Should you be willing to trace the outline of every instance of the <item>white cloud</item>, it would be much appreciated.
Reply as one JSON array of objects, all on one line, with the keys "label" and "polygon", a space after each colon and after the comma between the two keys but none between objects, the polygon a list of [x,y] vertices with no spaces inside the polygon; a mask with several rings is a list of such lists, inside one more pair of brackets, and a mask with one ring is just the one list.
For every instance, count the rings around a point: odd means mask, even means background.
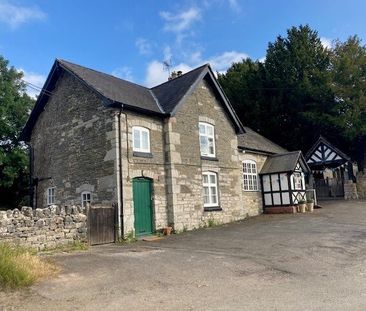
[{"label": "white cloud", "polygon": [[229,6],[231,9],[237,12],[240,12],[241,11],[241,7],[238,2],[237,0],[228,0]]},{"label": "white cloud", "polygon": [[132,70],[130,67],[126,66],[121,66],[123,67],[119,67],[113,70],[111,74],[116,77],[132,82],[134,79],[133,80]]},{"label": "white cloud", "polygon": [[[169,74],[167,70],[165,70],[163,65],[161,62],[154,60],[148,64],[146,75],[145,83],[144,84],[148,87],[152,87],[162,83],[168,81]],[[171,68],[171,71],[181,71],[185,73],[193,69],[192,67],[187,64],[183,63],[178,64],[178,65]]]},{"label": "white cloud", "polygon": [[172,53],[171,48],[170,46],[165,46],[163,52],[164,61],[170,61],[172,57]]},{"label": "white cloud", "polygon": [[151,44],[148,40],[143,38],[138,38],[135,43],[138,50],[141,55],[147,55],[151,54],[152,50],[152,48]]},{"label": "white cloud", "polygon": [[244,59],[248,58],[248,55],[244,53],[236,51],[227,51],[219,55],[209,58],[207,62],[209,62],[214,71],[218,71],[221,73],[226,72],[227,70],[232,64],[233,63],[242,61],[242,59]]},{"label": "white cloud", "polygon": [[0,0],[0,22],[7,24],[14,29],[23,24],[32,20],[43,20],[47,15],[37,7],[28,7],[17,5],[12,4],[5,0]]},{"label": "white cloud", "polygon": [[333,48],[332,47],[332,40],[328,38],[324,37],[321,37],[320,40],[324,48],[329,49]]},{"label": "white cloud", "polygon": [[201,12],[197,7],[192,7],[187,10],[180,12],[176,14],[170,13],[172,12],[164,11],[160,12],[160,16],[165,22],[164,31],[172,32],[176,34],[176,39],[178,43],[181,43],[183,39],[187,36],[189,31],[193,33],[191,29],[195,22],[201,19]]},{"label": "white cloud", "polygon": [[260,58],[257,60],[261,63],[265,63],[266,59],[266,56],[264,56]]},{"label": "white cloud", "polygon": [[186,11],[181,12],[175,15],[170,12],[164,11],[160,12],[160,16],[166,21],[164,28],[165,31],[180,32],[185,31],[191,27],[193,23],[201,18],[201,14],[199,9],[197,8],[192,7]]},{"label": "white cloud", "polygon": [[[231,64],[235,62],[240,62],[244,57],[244,59],[248,57],[248,55],[244,53],[235,51],[228,51],[218,55],[211,57],[206,60],[202,59],[201,52],[194,52],[187,58],[185,62],[182,62],[177,65],[172,67],[170,71],[181,71],[185,73],[205,63],[210,63],[211,66],[214,72],[219,71],[217,72],[223,73],[227,71]],[[168,71],[164,69],[162,62],[155,60],[148,64],[146,72],[145,85],[149,87],[155,86],[168,80]]]},{"label": "white cloud", "polygon": [[27,87],[26,92],[29,96],[35,99],[36,99],[40,92],[46,80],[46,76],[44,75],[33,72],[29,72],[23,69],[19,69],[19,71],[23,72],[23,80],[27,83]]}]

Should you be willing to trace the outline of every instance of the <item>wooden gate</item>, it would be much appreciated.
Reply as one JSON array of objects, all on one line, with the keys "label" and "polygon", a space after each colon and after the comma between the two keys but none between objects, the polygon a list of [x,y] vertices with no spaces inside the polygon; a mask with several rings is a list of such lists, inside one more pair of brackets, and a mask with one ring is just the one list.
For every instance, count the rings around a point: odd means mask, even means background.
[{"label": "wooden gate", "polygon": [[89,229],[89,243],[92,245],[112,243],[115,242],[115,237],[116,233],[115,229],[116,225],[116,208],[113,206],[90,206],[88,211]]},{"label": "wooden gate", "polygon": [[336,179],[328,180],[330,179],[315,179],[315,187],[318,200],[319,199],[341,198],[344,197],[344,186],[343,181]]}]

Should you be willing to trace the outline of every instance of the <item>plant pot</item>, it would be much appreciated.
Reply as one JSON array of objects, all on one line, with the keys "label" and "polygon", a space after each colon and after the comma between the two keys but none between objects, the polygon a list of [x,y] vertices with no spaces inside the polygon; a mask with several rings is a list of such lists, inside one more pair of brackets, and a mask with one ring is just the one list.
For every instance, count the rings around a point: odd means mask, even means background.
[{"label": "plant pot", "polygon": [[314,208],[314,203],[313,202],[311,203],[307,203],[307,211],[309,212],[313,212]]},{"label": "plant pot", "polygon": [[166,235],[170,235],[173,229],[172,227],[165,227],[163,230],[163,234]]},{"label": "plant pot", "polygon": [[301,204],[297,205],[299,206],[299,209],[301,213],[305,213],[306,211],[306,203]]}]

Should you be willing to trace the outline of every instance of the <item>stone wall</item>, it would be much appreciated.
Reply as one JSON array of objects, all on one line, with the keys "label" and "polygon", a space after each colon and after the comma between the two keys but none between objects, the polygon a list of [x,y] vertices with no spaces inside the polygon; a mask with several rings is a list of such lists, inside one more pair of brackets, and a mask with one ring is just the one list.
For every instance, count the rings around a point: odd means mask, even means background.
[{"label": "stone wall", "polygon": [[356,177],[357,183],[357,188],[358,198],[361,199],[366,199],[366,174],[363,172],[358,172]]},{"label": "stone wall", "polygon": [[54,248],[58,246],[72,243],[77,240],[82,241],[87,241],[87,217],[84,209],[79,206],[72,206],[60,207],[55,205],[45,208],[32,210],[32,207],[24,207],[20,210],[17,209],[5,211],[0,211],[0,242],[6,242],[18,244],[39,250],[50,249]]},{"label": "stone wall", "polygon": [[[260,176],[258,176],[258,191],[244,191],[244,187],[242,187],[242,191],[243,205],[245,209],[249,216],[255,216],[261,214],[263,211],[263,203],[261,187]],[[267,158],[267,156],[246,151],[245,153],[239,153],[239,159],[241,163],[245,160],[251,160],[255,162],[257,166],[257,172],[260,172]]]},{"label": "stone wall", "polygon": [[[166,195],[165,163],[164,152],[163,125],[163,120],[157,117],[138,114],[125,110],[121,117],[122,153],[123,187],[124,230],[127,235],[134,230],[134,215],[133,192],[132,182],[135,177],[145,177],[152,180],[153,194],[153,217],[154,229],[158,230],[168,225]],[[133,152],[132,129],[135,125],[149,129],[150,135],[150,153],[148,157]]]},{"label": "stone wall", "polygon": [[47,206],[46,197],[47,187],[55,187],[56,193],[56,205],[76,205],[81,204],[81,192],[87,191],[92,193],[92,202],[100,204],[113,202],[117,201],[116,156],[117,152],[116,145],[116,126],[115,117],[116,111],[106,108],[101,98],[69,73],[63,72],[60,77],[53,91],[54,95],[50,97],[43,111],[40,115],[33,129],[30,144],[33,152],[32,177],[39,179],[38,186],[34,188],[37,201],[34,206],[40,208]]},{"label": "stone wall", "polygon": [[[164,125],[164,130],[166,145],[166,158],[167,197],[169,216],[169,222],[177,230],[191,229],[206,225],[210,222],[226,223],[245,218],[248,214],[243,205],[241,187],[242,183],[240,163],[238,159],[237,138],[233,124],[224,107],[207,81],[203,80],[177,111],[174,117],[169,118]],[[216,173],[218,178],[218,192],[219,203],[218,210],[209,210],[204,208],[202,192],[202,174],[205,170]],[[212,159],[201,157],[199,139],[199,122],[206,122],[213,125],[215,129],[215,136],[216,158]]]},{"label": "stone wall", "polygon": [[357,184],[355,183],[351,180],[346,180],[344,184],[344,196],[345,200],[355,200],[359,198],[357,188]]}]

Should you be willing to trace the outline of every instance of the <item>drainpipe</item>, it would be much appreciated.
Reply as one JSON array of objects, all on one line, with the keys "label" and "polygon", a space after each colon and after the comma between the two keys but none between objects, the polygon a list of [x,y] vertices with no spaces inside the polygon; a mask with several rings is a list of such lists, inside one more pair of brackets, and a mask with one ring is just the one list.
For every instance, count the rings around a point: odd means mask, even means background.
[{"label": "drainpipe", "polygon": [[118,204],[119,216],[118,223],[119,221],[119,233],[118,231],[119,238],[124,238],[124,218],[123,197],[123,182],[122,161],[122,140],[121,135],[122,137],[121,128],[121,116],[123,109],[123,105],[121,105],[120,108],[119,112],[117,116],[118,120],[118,157],[119,174],[118,179],[119,177],[119,200]]},{"label": "drainpipe", "polygon": [[30,202],[29,202],[31,207],[34,208],[34,191],[33,172],[33,155],[32,148],[30,144],[27,144],[28,149],[29,163],[29,192]]}]

